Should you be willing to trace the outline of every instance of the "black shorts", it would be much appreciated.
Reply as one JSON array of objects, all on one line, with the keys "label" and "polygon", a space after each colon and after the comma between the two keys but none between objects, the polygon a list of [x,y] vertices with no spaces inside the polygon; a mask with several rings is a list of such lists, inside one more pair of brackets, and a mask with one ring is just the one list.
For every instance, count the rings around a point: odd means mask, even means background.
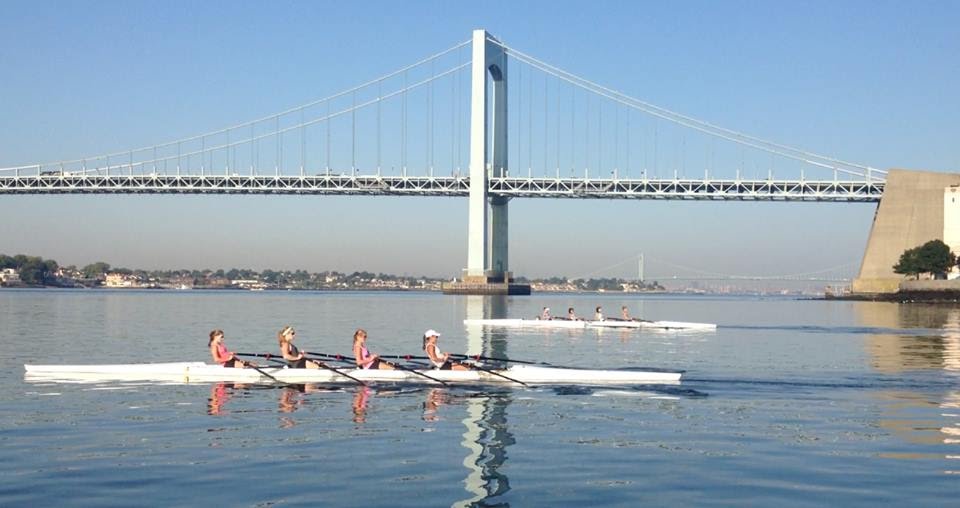
[{"label": "black shorts", "polygon": [[369,369],[378,369],[380,368],[381,360],[378,358],[371,362],[370,365],[366,368]]},{"label": "black shorts", "polygon": [[306,368],[306,364],[307,360],[305,358],[301,358],[301,359],[293,361],[288,361],[287,364],[289,368]]},{"label": "black shorts", "polygon": [[231,359],[224,363],[223,366],[227,368],[241,368],[244,366],[243,365],[239,359]]},{"label": "black shorts", "polygon": [[438,367],[435,367],[439,370],[451,370],[452,368],[452,362],[448,360]]}]

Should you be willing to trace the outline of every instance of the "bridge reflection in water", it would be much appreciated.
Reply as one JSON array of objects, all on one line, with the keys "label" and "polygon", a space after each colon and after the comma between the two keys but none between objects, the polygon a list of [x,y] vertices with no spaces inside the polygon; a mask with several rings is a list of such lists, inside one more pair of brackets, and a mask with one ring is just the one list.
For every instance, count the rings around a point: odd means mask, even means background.
[{"label": "bridge reflection in water", "polygon": [[[507,458],[506,447],[515,443],[513,436],[508,430],[506,414],[513,397],[509,391],[501,394],[468,399],[466,407],[467,416],[462,420],[465,428],[461,445],[468,452],[462,463],[469,470],[463,484],[471,496],[456,503],[451,506],[476,506],[486,500],[506,493],[510,488],[508,478],[499,471]],[[508,358],[506,333],[477,325],[471,325],[466,328],[467,346],[466,354]],[[501,295],[466,296],[466,319],[506,318],[507,296]]]}]

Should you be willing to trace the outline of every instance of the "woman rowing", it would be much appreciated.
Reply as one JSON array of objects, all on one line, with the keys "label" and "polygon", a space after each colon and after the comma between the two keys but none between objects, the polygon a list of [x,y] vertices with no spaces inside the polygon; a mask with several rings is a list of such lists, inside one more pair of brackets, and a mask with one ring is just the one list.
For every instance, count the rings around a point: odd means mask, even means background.
[{"label": "woman rowing", "polygon": [[308,368],[316,369],[320,366],[315,362],[308,360],[305,356],[292,342],[297,334],[291,326],[284,326],[278,333],[278,341],[282,357],[290,368]]},{"label": "woman rowing", "polygon": [[394,370],[394,366],[385,361],[382,361],[378,355],[372,354],[368,351],[366,344],[367,332],[362,329],[357,329],[354,334],[353,339],[353,352],[357,368],[362,369],[371,369]]},{"label": "woman rowing", "polygon": [[543,308],[540,315],[539,315],[538,319],[543,320],[551,320],[552,318],[550,314],[550,310],[549,307],[543,307]]},{"label": "woman rowing", "polygon": [[224,367],[233,368],[245,368],[247,363],[237,358],[235,353],[229,351],[224,342],[224,332],[218,328],[210,332],[208,346],[214,362]]},{"label": "woman rowing", "polygon": [[568,313],[566,319],[572,321],[578,321],[581,319],[576,316],[573,306],[568,308]]},{"label": "woman rowing", "polygon": [[625,306],[625,305],[621,307],[621,319],[625,321],[633,321],[633,319],[630,315],[627,306]]},{"label": "woman rowing", "polygon": [[469,370],[463,364],[451,361],[449,353],[441,352],[438,347],[437,342],[440,333],[430,329],[425,332],[423,338],[423,347],[435,369],[444,370]]},{"label": "woman rowing", "polygon": [[594,321],[604,321],[604,317],[601,306],[597,306],[595,310]]}]

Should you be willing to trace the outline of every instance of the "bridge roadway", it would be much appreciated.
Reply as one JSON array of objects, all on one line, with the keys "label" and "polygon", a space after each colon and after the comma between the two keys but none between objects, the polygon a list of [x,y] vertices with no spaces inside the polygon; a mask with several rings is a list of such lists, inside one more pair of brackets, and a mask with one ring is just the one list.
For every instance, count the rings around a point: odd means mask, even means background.
[{"label": "bridge roadway", "polygon": [[[323,174],[314,176],[211,174],[202,175],[74,174],[63,173],[38,175],[0,175],[0,194],[38,195],[47,194],[291,194],[342,195],[427,196],[467,197],[469,193],[469,176],[396,176]],[[879,202],[884,190],[884,181],[743,180],[655,179],[612,179],[503,177],[489,179],[488,193],[493,196],[555,198],[759,201]]]}]

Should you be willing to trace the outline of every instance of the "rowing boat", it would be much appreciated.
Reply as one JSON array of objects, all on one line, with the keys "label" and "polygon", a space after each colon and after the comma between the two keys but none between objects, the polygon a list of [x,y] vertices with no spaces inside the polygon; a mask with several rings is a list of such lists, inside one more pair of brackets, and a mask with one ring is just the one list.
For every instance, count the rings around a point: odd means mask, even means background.
[{"label": "rowing boat", "polygon": [[600,321],[585,321],[561,319],[520,319],[464,319],[464,325],[478,325],[496,327],[521,328],[575,328],[580,329],[589,327],[598,328],[623,328],[646,329],[682,330],[716,330],[717,324],[670,321],[621,320],[611,319]]},{"label": "rowing boat", "polygon": [[[268,384],[278,382],[294,384],[315,383],[351,383],[356,381],[331,370],[319,369],[294,369],[282,367],[261,367],[257,370],[253,369],[230,368],[198,362],[178,362],[172,363],[94,365],[25,365],[25,380],[29,382],[92,382],[115,381],[152,381],[182,383],[227,382]],[[428,382],[415,371],[445,382],[472,384],[513,384],[511,380],[529,384],[649,384],[678,383],[683,371],[649,368],[608,370],[526,365],[514,365],[507,368],[493,368],[484,365],[483,370],[378,370],[342,369],[342,373],[365,382]]]}]

